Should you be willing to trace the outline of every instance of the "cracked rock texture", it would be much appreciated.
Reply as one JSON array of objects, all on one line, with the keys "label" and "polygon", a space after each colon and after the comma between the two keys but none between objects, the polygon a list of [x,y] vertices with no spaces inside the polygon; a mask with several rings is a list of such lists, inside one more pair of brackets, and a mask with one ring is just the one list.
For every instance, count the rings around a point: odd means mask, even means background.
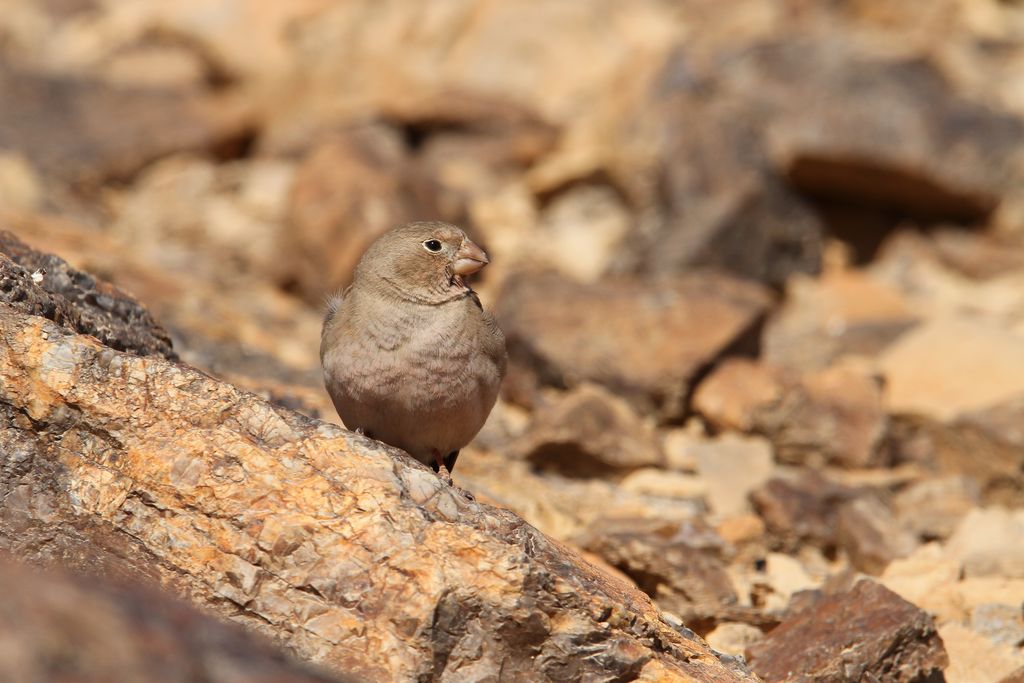
[{"label": "cracked rock texture", "polygon": [[198,604],[268,635],[302,657],[355,676],[373,680],[477,680],[489,677],[572,680],[590,677],[733,681],[750,678],[739,669],[726,666],[697,637],[671,627],[641,592],[598,571],[509,512],[467,500],[414,461],[375,442],[278,407],[184,365],[120,352],[45,319],[3,304],[0,308],[0,451],[3,455],[0,495],[0,547],[34,564],[67,566],[89,573],[144,577],[190,597]]},{"label": "cracked rock texture", "polygon": [[[841,653],[847,670],[886,681],[888,662],[921,661],[922,643],[871,621],[881,613],[932,619],[944,646],[920,673],[952,683],[1020,680],[1024,664],[1024,535],[1024,3],[999,0],[696,1],[334,0],[2,0],[0,15],[0,232],[0,251],[0,300],[8,317],[3,334],[0,544],[31,562],[150,582],[272,636],[293,652],[369,680],[702,679],[745,675],[735,659],[711,658],[687,628],[730,657],[756,651],[755,674],[806,681],[831,670],[785,634],[821,635],[812,600],[839,600],[843,622],[873,627],[814,642]],[[339,423],[322,381],[317,350],[324,296],[344,286],[363,246],[396,221],[443,219],[463,225],[493,261],[472,280],[484,306],[499,315],[513,356],[500,398],[483,430],[460,458],[455,482],[492,508],[449,497],[416,465],[317,421]],[[920,611],[886,598],[849,600],[851,586],[865,573]]]},{"label": "cracked rock texture", "polygon": [[797,680],[829,682],[872,680],[902,682],[934,680],[948,664],[948,658],[933,619],[929,615],[881,585],[869,580],[862,580],[849,590],[826,596],[812,602],[808,608],[788,618],[763,641],[750,648],[749,655],[759,674],[767,681],[794,681],[793,672],[800,672]]}]

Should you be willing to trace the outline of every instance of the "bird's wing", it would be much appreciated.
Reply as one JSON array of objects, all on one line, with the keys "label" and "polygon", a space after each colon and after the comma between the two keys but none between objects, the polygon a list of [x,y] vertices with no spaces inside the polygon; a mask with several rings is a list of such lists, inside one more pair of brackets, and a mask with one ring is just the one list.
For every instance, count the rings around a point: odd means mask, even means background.
[{"label": "bird's wing", "polygon": [[480,339],[485,354],[493,361],[499,372],[499,377],[503,378],[506,374],[507,356],[505,337],[493,315],[489,311],[481,310],[480,317],[481,328]]},{"label": "bird's wing", "polygon": [[352,286],[351,285],[343,291],[336,292],[327,296],[324,307],[325,309],[325,315],[322,328],[322,333],[333,320],[350,291]]}]

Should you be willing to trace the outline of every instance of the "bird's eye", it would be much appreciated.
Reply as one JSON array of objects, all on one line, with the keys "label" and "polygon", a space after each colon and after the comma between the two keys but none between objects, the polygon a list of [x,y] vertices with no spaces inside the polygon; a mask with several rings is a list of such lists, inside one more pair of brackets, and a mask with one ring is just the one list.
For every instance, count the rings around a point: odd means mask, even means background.
[{"label": "bird's eye", "polygon": [[423,245],[428,251],[436,253],[441,251],[442,247],[442,243],[436,239],[429,239],[422,243]]}]

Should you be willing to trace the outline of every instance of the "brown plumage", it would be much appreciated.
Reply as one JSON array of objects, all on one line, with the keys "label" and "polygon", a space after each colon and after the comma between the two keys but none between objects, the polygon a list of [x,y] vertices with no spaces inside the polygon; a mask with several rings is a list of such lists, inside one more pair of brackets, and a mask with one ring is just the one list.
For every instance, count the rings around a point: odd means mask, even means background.
[{"label": "brown plumage", "polygon": [[483,251],[455,226],[438,222],[417,222],[397,227],[377,239],[365,252],[355,270],[353,281],[342,297],[333,300],[323,326],[320,352],[326,387],[345,426],[399,448],[439,471],[452,469],[459,451],[476,435],[494,405],[507,362],[504,337],[491,314],[483,310],[478,299],[462,278],[489,263]]}]

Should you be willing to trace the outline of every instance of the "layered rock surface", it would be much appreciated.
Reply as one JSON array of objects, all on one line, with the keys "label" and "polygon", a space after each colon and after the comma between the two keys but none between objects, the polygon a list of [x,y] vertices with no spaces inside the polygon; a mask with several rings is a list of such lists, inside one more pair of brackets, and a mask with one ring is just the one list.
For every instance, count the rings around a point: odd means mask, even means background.
[{"label": "layered rock surface", "polygon": [[[103,348],[34,323],[6,334],[49,370],[26,374],[28,359],[16,361],[19,410],[4,428],[19,440],[3,472],[5,538],[29,559],[156,581],[306,652],[340,652],[333,614],[352,615],[354,661],[388,681],[397,669],[473,679],[475,652],[532,651],[512,638],[549,629],[557,656],[531,662],[551,676],[631,677],[661,619],[682,635],[681,623],[732,657],[751,652],[762,677],[829,675],[820,658],[792,656],[821,627],[814,599],[853,624],[891,613],[921,626],[930,615],[949,661],[942,674],[949,683],[1013,680],[1023,667],[1019,512],[1024,503],[1024,194],[1023,8],[999,0],[818,3],[752,0],[730,3],[588,0],[575,3],[462,0],[439,3],[303,0],[281,3],[156,0],[145,3],[7,0],[0,17],[0,120],[0,225],[40,252],[0,239],[0,301],[102,341]],[[394,532],[426,540],[480,541],[479,525],[509,532],[510,517],[458,500],[458,522],[438,521],[445,496],[417,504],[407,467],[312,419],[338,420],[320,380],[317,352],[322,297],[345,283],[362,246],[391,223],[409,218],[453,220],[465,226],[493,259],[474,283],[485,306],[501,313],[515,355],[502,397],[485,429],[460,458],[455,480],[479,500],[508,509],[618,582],[580,589],[545,560],[523,560],[519,577],[557,577],[505,614],[538,615],[509,631],[489,631],[482,597],[510,600],[494,574],[453,556],[410,578],[392,570],[428,566],[402,540],[389,555],[373,511],[398,510]],[[872,626],[847,641],[815,642],[853,672],[906,671],[938,676],[942,658],[935,641]],[[366,508],[359,528],[267,523],[322,499]],[[599,604],[634,605],[637,622],[549,619],[567,591]],[[346,460],[380,480],[365,481],[338,465],[308,476],[302,448],[251,428],[249,418]],[[251,457],[299,480],[283,497],[251,498],[273,484],[240,467]],[[356,557],[383,588],[365,589],[357,567],[316,544],[351,532]],[[414,619],[361,631],[388,618],[357,611],[364,591]],[[503,567],[544,542],[520,529],[500,543]],[[669,679],[698,673],[671,671],[656,651],[636,675]],[[916,607],[916,612],[881,591],[850,592],[863,573]],[[135,373],[125,379],[85,365],[107,355]],[[56,380],[72,372],[93,403]],[[242,493],[223,481],[245,476]],[[330,576],[358,577],[337,588]]]},{"label": "layered rock surface", "polygon": [[[600,572],[514,515],[467,499],[408,458],[377,443],[280,408],[181,364],[117,351],[49,319],[4,305],[0,310],[4,471],[0,539],[3,548],[29,562],[153,580],[275,639],[303,657],[357,677],[377,680],[506,677],[576,679],[593,675],[691,680],[745,680],[743,670],[727,668],[698,638],[672,628],[641,592]],[[23,294],[42,295],[30,278]]]}]

